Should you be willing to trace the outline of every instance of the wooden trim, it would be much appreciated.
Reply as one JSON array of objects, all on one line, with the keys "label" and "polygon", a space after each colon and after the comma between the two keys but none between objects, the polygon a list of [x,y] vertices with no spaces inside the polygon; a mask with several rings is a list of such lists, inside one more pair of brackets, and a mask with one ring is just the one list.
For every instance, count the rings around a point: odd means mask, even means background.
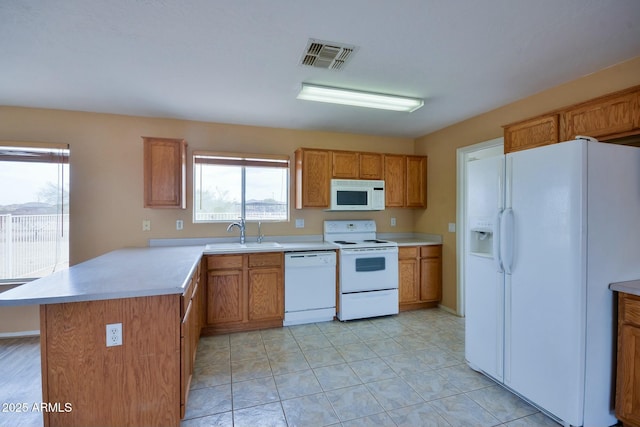
[{"label": "wooden trim", "polygon": [[[286,155],[264,154],[241,153],[225,152],[216,152],[200,150],[193,151],[194,157],[198,156],[202,157],[206,157],[225,158],[231,160],[240,160],[244,161],[259,160],[268,160],[282,162],[290,160],[290,156]],[[203,161],[204,164],[209,162]]]},{"label": "wooden trim", "polygon": [[[47,340],[47,328],[46,305],[40,305],[40,332],[41,370],[42,392],[42,402],[49,402],[48,378],[47,371],[48,373]],[[43,423],[44,427],[50,427],[49,411],[43,411]]]},{"label": "wooden trim", "polygon": [[255,321],[240,323],[209,325],[202,327],[201,336],[207,336],[237,332],[257,330],[283,327],[283,322],[281,318],[277,320]]},{"label": "wooden trim", "polygon": [[68,149],[70,148],[69,144],[64,143],[44,142],[20,141],[4,141],[0,140],[0,146],[5,147],[25,147],[29,148],[52,149]]},{"label": "wooden trim", "polygon": [[433,308],[437,307],[439,303],[438,301],[435,301],[431,302],[425,302],[407,303],[403,303],[399,305],[399,311],[406,311],[422,309]]}]

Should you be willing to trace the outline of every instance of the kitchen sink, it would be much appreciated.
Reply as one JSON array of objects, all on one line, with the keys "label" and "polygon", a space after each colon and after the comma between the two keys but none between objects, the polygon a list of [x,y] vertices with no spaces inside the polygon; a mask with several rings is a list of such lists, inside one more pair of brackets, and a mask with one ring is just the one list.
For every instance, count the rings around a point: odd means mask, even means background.
[{"label": "kitchen sink", "polygon": [[257,250],[268,250],[282,247],[282,245],[276,242],[264,242],[260,243],[256,242],[249,242],[245,243],[222,243],[206,244],[205,251],[225,252],[232,251]]}]

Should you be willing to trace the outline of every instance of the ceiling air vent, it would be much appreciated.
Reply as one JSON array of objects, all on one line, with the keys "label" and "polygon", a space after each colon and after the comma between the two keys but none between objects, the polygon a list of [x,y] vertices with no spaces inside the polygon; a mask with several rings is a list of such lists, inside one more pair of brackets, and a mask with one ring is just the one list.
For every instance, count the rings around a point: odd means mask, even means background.
[{"label": "ceiling air vent", "polygon": [[351,58],[357,49],[357,46],[348,45],[332,42],[309,39],[307,46],[303,55],[301,63],[302,65],[335,70],[341,70],[349,59]]}]

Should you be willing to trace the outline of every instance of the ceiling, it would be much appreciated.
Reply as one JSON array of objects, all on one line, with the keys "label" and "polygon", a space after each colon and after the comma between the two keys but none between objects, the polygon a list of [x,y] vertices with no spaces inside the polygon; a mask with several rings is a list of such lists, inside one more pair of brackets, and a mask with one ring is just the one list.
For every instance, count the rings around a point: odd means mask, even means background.
[{"label": "ceiling", "polygon": [[[109,0],[17,0],[0,2],[0,105],[63,109],[275,127],[398,136],[414,138],[640,55],[640,0],[325,0],[321,1],[301,0]],[[295,99],[302,82],[425,98],[425,106],[410,114],[304,101]],[[342,70],[335,71],[299,65],[309,38],[355,45],[358,49]]]}]

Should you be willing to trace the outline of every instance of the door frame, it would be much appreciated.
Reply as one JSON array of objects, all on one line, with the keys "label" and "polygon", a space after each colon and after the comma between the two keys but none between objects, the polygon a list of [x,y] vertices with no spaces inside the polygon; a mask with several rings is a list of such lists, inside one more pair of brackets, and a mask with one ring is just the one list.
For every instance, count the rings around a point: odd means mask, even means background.
[{"label": "door frame", "polygon": [[456,221],[457,225],[456,240],[457,294],[456,311],[459,316],[465,317],[465,274],[464,276],[465,267],[464,262],[466,249],[465,245],[467,208],[466,203],[467,187],[466,183],[467,175],[467,164],[470,160],[474,160],[504,154],[504,138],[501,137],[464,147],[456,149],[457,163],[456,204]]}]

